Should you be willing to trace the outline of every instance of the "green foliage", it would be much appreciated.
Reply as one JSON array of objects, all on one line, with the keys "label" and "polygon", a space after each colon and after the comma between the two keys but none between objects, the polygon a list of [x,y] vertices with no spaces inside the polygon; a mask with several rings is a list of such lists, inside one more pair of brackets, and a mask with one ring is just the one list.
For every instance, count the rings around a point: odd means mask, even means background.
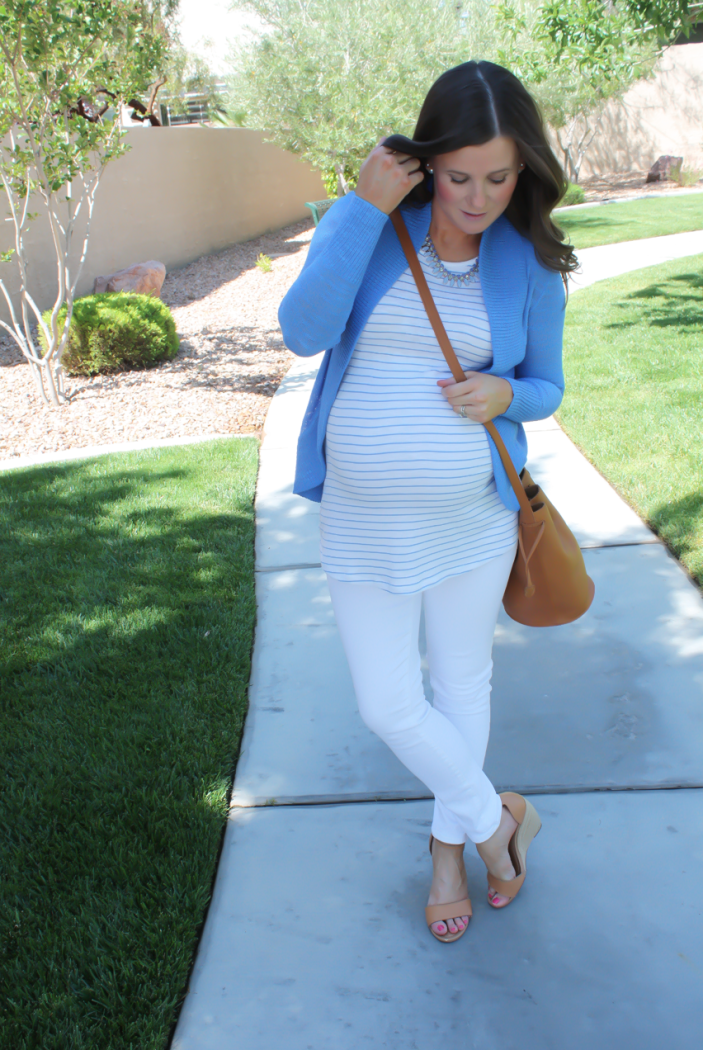
[{"label": "green foliage", "polygon": [[426,92],[436,77],[449,67],[474,57],[489,58],[497,54],[497,39],[489,0],[469,0],[449,4],[439,0],[310,0],[235,0],[234,7],[255,14],[265,28],[257,39],[234,54],[228,110],[242,123],[267,130],[274,141],[324,171],[328,192],[336,195],[332,174],[336,175],[340,194],[355,181],[361,162],[382,136],[394,132],[411,133]]},{"label": "green foliage", "polygon": [[[234,123],[267,129],[275,142],[321,169],[329,196],[344,193],[354,184],[361,162],[384,133],[411,132],[428,88],[443,70],[474,57],[500,62],[516,73],[536,96],[556,133],[570,180],[577,183],[581,164],[608,99],[621,97],[634,81],[650,74],[662,46],[658,35],[634,9],[645,0],[547,0],[541,7],[536,0],[509,0],[500,4],[477,0],[449,4],[438,0],[310,0],[235,0],[234,7],[255,14],[264,27],[258,39],[235,52],[228,109]],[[647,7],[680,4],[688,0],[654,0]]]},{"label": "green foliage", "polygon": [[18,133],[12,146],[3,153],[2,168],[7,172],[13,192],[24,197],[28,181],[47,193],[58,193],[76,178],[124,151],[124,147],[113,134],[114,114],[119,103],[145,90],[162,60],[167,41],[154,7],[143,0],[4,0],[0,7],[0,90],[0,139],[13,129]]},{"label": "green foliage", "polygon": [[585,192],[581,186],[575,184],[569,183],[567,190],[561,202],[560,201],[561,206],[577,205],[585,202],[586,197]]},{"label": "green foliage", "polygon": [[0,769],[0,1047],[4,1050],[155,1050],[168,1044],[209,898],[227,815],[227,802],[245,714],[255,613],[253,500],[257,466],[257,441],[239,438],[5,473],[0,481]]},{"label": "green foliage", "polygon": [[353,167],[349,164],[339,164],[340,173],[333,167],[322,169],[321,174],[322,180],[326,190],[328,199],[336,199],[340,191],[340,183],[351,189],[355,186],[358,175],[358,167]]},{"label": "green foliage", "polygon": [[591,142],[608,101],[621,97],[634,82],[651,74],[661,48],[652,34],[642,32],[620,0],[605,4],[600,0],[549,0],[540,7],[532,6],[528,0],[502,3],[497,10],[504,42],[500,54],[501,61],[525,82],[540,104],[546,120],[555,131],[569,180],[577,183],[583,158]]},{"label": "green foliage", "polygon": [[[153,367],[162,361],[173,358],[178,352],[179,343],[173,318],[168,306],[156,297],[129,293],[104,293],[79,299],[74,302],[67,345],[63,357],[63,367],[71,374],[90,375]],[[64,323],[67,308],[64,304],[59,314],[58,322],[61,327]]]},{"label": "green foliage", "polygon": [[682,187],[693,187],[703,182],[703,172],[698,169],[685,169],[681,168],[678,173],[676,180]]},{"label": "green foliage", "polygon": [[654,36],[664,44],[673,43],[679,35],[689,36],[692,28],[700,17],[700,2],[688,0],[624,0],[627,12],[643,33]]},{"label": "green foliage", "polygon": [[272,261],[270,257],[263,253],[260,252],[256,260],[256,265],[260,270],[261,272],[266,273],[270,272],[272,268]]},{"label": "green foliage", "polygon": [[[145,90],[164,58],[169,39],[165,21],[176,9],[178,0],[0,0],[0,177],[8,202],[20,280],[20,307],[18,311],[2,279],[0,289],[11,315],[11,324],[0,321],[29,361],[45,403],[59,406],[65,399],[61,358],[68,332],[73,300],[87,250],[95,196],[104,165],[126,151],[117,118],[121,104]],[[33,190],[43,199],[53,244],[58,282],[53,310],[43,319],[31,291],[25,235],[31,216],[28,205]],[[73,264],[73,239],[78,216],[83,224],[78,264]],[[44,344],[43,356],[35,340],[32,322],[38,322]],[[65,303],[64,326],[57,325],[58,314]]]},{"label": "green foliage", "polygon": [[593,285],[571,297],[567,310],[564,342],[566,393],[558,416],[567,431],[592,462],[671,548],[702,587],[703,577],[703,255],[664,264]]}]

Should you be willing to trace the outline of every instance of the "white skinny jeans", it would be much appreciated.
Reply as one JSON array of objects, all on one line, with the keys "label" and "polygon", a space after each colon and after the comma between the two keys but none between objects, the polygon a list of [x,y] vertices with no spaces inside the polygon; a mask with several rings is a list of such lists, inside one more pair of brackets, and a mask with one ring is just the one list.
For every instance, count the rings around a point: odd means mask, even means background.
[{"label": "white skinny jeans", "polygon": [[[435,795],[432,835],[445,843],[484,842],[498,829],[502,808],[500,798],[482,770],[489,735],[493,637],[500,604],[514,559],[513,549],[469,572],[449,578],[421,593],[393,594],[374,584],[344,582],[327,576],[332,602],[363,720]],[[421,609],[424,604],[430,682],[434,692],[434,708],[424,697],[418,641]]]}]

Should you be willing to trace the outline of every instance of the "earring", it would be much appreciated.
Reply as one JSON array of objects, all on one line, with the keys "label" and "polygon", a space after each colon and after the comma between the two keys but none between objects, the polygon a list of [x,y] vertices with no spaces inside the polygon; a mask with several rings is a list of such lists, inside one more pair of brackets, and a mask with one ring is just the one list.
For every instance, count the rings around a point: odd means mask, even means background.
[{"label": "earring", "polygon": [[523,171],[525,168],[525,164],[523,163],[522,162],[519,166],[519,172]]},{"label": "earring", "polygon": [[433,174],[433,169],[428,167],[426,169],[428,173]]}]

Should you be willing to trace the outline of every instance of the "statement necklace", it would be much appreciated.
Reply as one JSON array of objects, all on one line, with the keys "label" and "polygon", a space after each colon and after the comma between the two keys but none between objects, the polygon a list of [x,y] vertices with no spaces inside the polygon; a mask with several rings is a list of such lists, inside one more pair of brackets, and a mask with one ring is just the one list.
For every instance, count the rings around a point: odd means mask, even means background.
[{"label": "statement necklace", "polygon": [[479,268],[479,262],[478,257],[469,270],[463,273],[452,272],[445,267],[439,257],[432,241],[428,233],[421,250],[429,264],[434,274],[442,283],[453,287],[462,286],[467,286],[478,278]]}]

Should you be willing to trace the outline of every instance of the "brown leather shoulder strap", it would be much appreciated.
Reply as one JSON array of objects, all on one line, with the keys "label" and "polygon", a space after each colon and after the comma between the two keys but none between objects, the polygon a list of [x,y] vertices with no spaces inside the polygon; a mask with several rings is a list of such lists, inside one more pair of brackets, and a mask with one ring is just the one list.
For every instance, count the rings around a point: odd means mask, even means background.
[{"label": "brown leather shoulder strap", "polygon": [[[422,301],[439,344],[455,380],[462,383],[465,379],[465,375],[452,346],[433,299],[415,249],[399,209],[395,209],[390,216],[413,275]],[[533,512],[515,467],[493,421],[484,424],[495,444],[503,465],[523,511],[531,521]]]},{"label": "brown leather shoulder strap", "polygon": [[390,216],[413,275],[422,301],[427,313],[440,346],[449,366],[454,379],[458,382],[463,382],[465,378],[464,372],[453,349],[433,299],[415,249],[400,211],[396,208]]}]

